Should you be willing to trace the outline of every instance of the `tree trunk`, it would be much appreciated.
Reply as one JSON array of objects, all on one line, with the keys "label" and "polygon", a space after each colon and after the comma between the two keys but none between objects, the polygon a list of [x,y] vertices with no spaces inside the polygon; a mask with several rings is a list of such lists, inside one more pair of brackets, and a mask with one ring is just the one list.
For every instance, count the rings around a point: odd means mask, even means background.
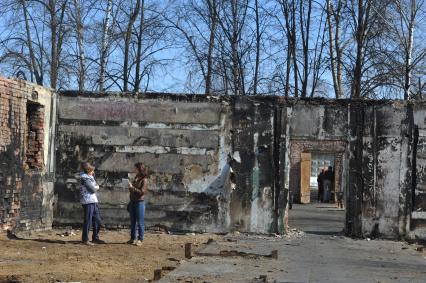
[{"label": "tree trunk", "polygon": [[145,0],[142,0],[141,5],[140,13],[141,13],[140,19],[139,32],[137,42],[137,47],[136,64],[135,77],[135,81],[134,92],[138,92],[140,88],[141,79],[140,69],[141,63],[142,43],[142,36],[145,24],[145,13],[144,9],[145,5]]},{"label": "tree trunk", "polygon": [[[310,67],[309,64],[309,54],[310,26],[311,18],[312,4],[312,0],[308,0],[308,9],[306,19],[304,19],[304,12],[303,3],[304,1],[300,1],[299,7],[300,15],[299,13],[300,20],[301,34],[303,50],[303,61],[304,59],[303,68],[303,77],[302,84],[301,97],[304,98],[307,96],[307,91],[309,72]],[[306,21],[306,24],[303,22]]]},{"label": "tree trunk", "polygon": [[137,0],[135,8],[132,12],[128,23],[125,35],[124,50],[124,56],[123,61],[124,59],[123,70],[123,91],[126,92],[128,91],[128,87],[129,67],[129,52],[132,34],[132,29],[133,25],[136,20],[139,13],[140,8],[141,0]]},{"label": "tree trunk", "polygon": [[297,46],[296,39],[296,10],[295,1],[292,1],[292,7],[291,24],[291,28],[292,48],[293,70],[294,82],[294,97],[298,97],[299,93],[298,92],[298,72],[299,74],[297,59],[296,44]]},{"label": "tree trunk", "polygon": [[232,29],[231,48],[232,68],[232,72],[234,88],[234,94],[237,95],[241,95],[240,84],[238,60],[238,23],[237,19],[238,13],[238,1],[236,0],[232,0],[231,2],[232,8],[231,6],[232,14]]},{"label": "tree trunk", "polygon": [[35,75],[34,76],[38,85],[43,85],[43,79],[42,74],[39,73],[38,68],[36,61],[35,56],[33,49],[31,36],[30,33],[30,29],[28,19],[28,13],[27,8],[25,4],[25,0],[20,0],[22,6],[24,17],[27,41],[27,44],[29,51],[31,65],[30,68],[31,73]]},{"label": "tree trunk", "polygon": [[[59,68],[60,58],[62,47],[63,42],[65,34],[64,21],[65,13],[67,5],[67,1],[63,1],[59,9],[56,7],[57,3],[56,0],[49,0],[48,8],[50,15],[51,44],[51,62],[50,83],[52,89],[57,89],[57,85]],[[59,23],[57,16],[59,11]]]},{"label": "tree trunk", "polygon": [[358,9],[356,31],[356,57],[354,69],[353,74],[351,90],[351,98],[357,99],[361,98],[361,90],[362,78],[364,62],[365,51],[366,35],[367,27],[369,23],[370,19],[369,14],[371,6],[371,0],[367,0],[365,4],[363,0],[358,0]]},{"label": "tree trunk", "polygon": [[340,0],[338,2],[335,10],[330,0],[327,0],[326,5],[327,20],[328,32],[329,37],[328,42],[330,57],[330,67],[332,74],[334,93],[335,91],[335,98],[337,99],[341,98],[343,94],[342,91],[342,53],[340,39],[340,16],[342,5],[342,1]]},{"label": "tree trunk", "polygon": [[83,26],[81,16],[81,11],[80,0],[74,0],[75,11],[76,31],[77,37],[77,41],[79,52],[79,77],[78,81],[79,91],[83,91],[85,87],[85,54],[84,47],[83,30]]},{"label": "tree trunk", "polygon": [[410,10],[411,8],[410,19],[408,29],[408,38],[406,54],[405,59],[405,72],[404,95],[404,100],[409,100],[411,97],[411,91],[412,69],[412,54],[413,50],[414,32],[414,27],[416,15],[417,6],[416,4],[416,0],[411,0]]},{"label": "tree trunk", "polygon": [[326,4],[327,6],[326,13],[327,11],[327,18],[328,30],[329,38],[328,42],[330,58],[330,66],[332,75],[333,85],[334,90],[336,99],[339,98],[339,94],[338,89],[339,89],[337,75],[337,70],[336,61],[334,41],[334,31],[332,19],[333,11],[332,4],[331,6],[330,0],[327,0]]},{"label": "tree trunk", "polygon": [[57,83],[58,63],[57,59],[58,55],[57,36],[57,29],[58,25],[56,17],[56,1],[54,0],[49,0],[50,23],[51,39],[51,61],[50,80],[50,84],[52,89],[56,89]]},{"label": "tree trunk", "polygon": [[261,39],[260,28],[259,9],[258,0],[255,0],[255,14],[256,34],[256,46],[255,63],[255,67],[253,83],[253,95],[257,95],[258,81],[258,77],[260,62],[260,49]]},{"label": "tree trunk", "polygon": [[107,56],[109,48],[109,40],[110,24],[110,20],[112,5],[112,0],[108,0],[106,12],[104,21],[102,38],[101,47],[100,66],[99,87],[99,91],[104,91],[105,72],[107,59]]},{"label": "tree trunk", "polygon": [[[339,10],[338,8],[339,14],[335,16],[336,28],[335,39],[336,59],[336,65],[337,71],[336,69],[337,81],[337,86],[338,86],[336,99],[337,98],[339,98],[343,97],[342,79],[343,79],[342,71],[343,67],[342,54],[343,51],[341,46],[340,39],[341,28],[340,23],[340,12],[341,6],[340,6]],[[340,1],[338,5],[342,5]]]},{"label": "tree trunk", "polygon": [[284,96],[287,97],[289,96],[290,86],[290,82],[291,64],[292,59],[291,56],[291,51],[290,44],[291,46],[291,41],[288,37],[287,42],[288,42],[287,45],[288,46],[287,50],[286,71],[286,75],[284,92]]},{"label": "tree trunk", "polygon": [[215,36],[217,24],[217,13],[216,0],[207,0],[207,1],[209,8],[210,19],[211,23],[210,27],[209,44],[207,56],[207,71],[205,81],[205,94],[207,95],[211,94],[212,90],[212,81],[213,59],[213,54],[215,42]]}]

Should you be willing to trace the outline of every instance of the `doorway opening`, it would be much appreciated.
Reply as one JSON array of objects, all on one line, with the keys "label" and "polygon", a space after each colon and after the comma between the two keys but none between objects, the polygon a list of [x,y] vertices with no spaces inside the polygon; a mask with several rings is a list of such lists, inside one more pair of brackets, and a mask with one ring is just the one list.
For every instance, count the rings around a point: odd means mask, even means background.
[{"label": "doorway opening", "polygon": [[340,187],[335,182],[335,153],[330,153],[313,152],[311,153],[302,153],[301,162],[301,203],[313,203],[317,202],[332,203],[338,201],[338,196],[340,196],[336,193],[341,191]]},{"label": "doorway opening", "polygon": [[303,141],[303,143],[293,142],[292,147],[294,150],[291,155],[290,166],[290,190],[295,201],[289,213],[289,227],[304,231],[305,233],[333,235],[342,233],[345,226],[345,196],[344,192],[345,182],[344,166],[346,143],[338,141],[310,141],[312,142]]}]

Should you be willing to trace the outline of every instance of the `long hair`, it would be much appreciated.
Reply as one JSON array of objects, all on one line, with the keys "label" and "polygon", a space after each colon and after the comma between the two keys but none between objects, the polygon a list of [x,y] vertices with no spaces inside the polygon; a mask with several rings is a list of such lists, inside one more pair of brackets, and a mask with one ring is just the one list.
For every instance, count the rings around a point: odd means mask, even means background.
[{"label": "long hair", "polygon": [[148,176],[148,170],[146,166],[141,162],[137,162],[139,163],[135,163],[134,167],[138,170],[138,174],[143,178],[147,178]]}]

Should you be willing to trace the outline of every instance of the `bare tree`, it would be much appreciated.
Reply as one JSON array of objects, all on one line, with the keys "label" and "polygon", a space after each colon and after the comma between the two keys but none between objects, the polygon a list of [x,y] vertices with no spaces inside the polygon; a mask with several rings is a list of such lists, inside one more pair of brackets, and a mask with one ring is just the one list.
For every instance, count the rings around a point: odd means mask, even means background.
[{"label": "bare tree", "polygon": [[344,4],[344,0],[339,0],[335,1],[331,0],[327,0],[326,3],[327,23],[328,33],[329,61],[335,95],[335,98],[341,98],[343,95],[342,79],[343,59],[342,55],[343,53],[343,45],[341,41],[341,20]]},{"label": "bare tree", "polygon": [[82,92],[85,88],[85,56],[84,37],[83,33],[84,31],[82,19],[81,14],[81,9],[80,0],[73,0],[75,14],[74,12],[73,16],[75,24],[75,30],[77,39],[78,51],[79,70],[78,71],[78,89]]},{"label": "bare tree", "polygon": [[0,22],[6,28],[0,31],[0,65],[9,75],[28,74],[29,80],[56,88],[68,88],[131,91],[147,91],[154,81],[158,91],[161,86],[155,78],[167,77],[160,82],[171,85],[171,80],[187,79],[185,86],[181,82],[171,90],[224,94],[245,95],[271,93],[299,97],[328,96],[328,86],[333,86],[335,98],[341,98],[348,92],[352,98],[399,97],[403,91],[405,100],[417,96],[425,87],[426,50],[424,22],[425,17],[424,0],[329,0],[323,1],[303,0],[185,0],[180,2],[140,0],[44,0],[3,0],[0,10]]},{"label": "bare tree", "polygon": [[102,27],[102,34],[101,43],[100,60],[99,58],[100,63],[99,84],[99,90],[102,91],[104,90],[105,74],[106,67],[109,48],[110,40],[109,41],[111,31],[110,26],[111,22],[111,18],[112,0],[108,0],[107,5],[105,12],[105,15]]},{"label": "bare tree", "polygon": [[244,79],[245,74],[244,57],[249,49],[247,46],[243,46],[243,32],[246,24],[248,5],[248,0],[232,0],[228,3],[223,1],[218,12],[218,22],[221,28],[221,32],[224,34],[223,38],[227,41],[222,43],[224,47],[228,49],[230,56],[230,66],[232,77],[232,92],[236,95],[246,95]]},{"label": "bare tree", "polygon": [[141,4],[141,0],[136,0],[136,4],[134,8],[131,12],[128,23],[127,24],[127,28],[125,34],[124,49],[124,53],[123,78],[123,90],[124,92],[128,91],[129,70],[129,52],[132,34],[132,29],[140,11]]},{"label": "bare tree", "polygon": [[[403,74],[403,78],[399,80],[404,91],[404,99],[407,100],[412,98],[414,94],[412,89],[416,82],[413,82],[413,73],[421,62],[424,61],[426,54],[426,46],[420,42],[416,42],[416,29],[420,27],[420,25],[425,23],[425,18],[426,14],[424,10],[425,6],[425,2],[422,0],[392,0],[390,6],[391,10],[390,17],[387,22],[390,27],[389,37],[394,41],[397,52],[387,52],[387,53],[391,59],[392,64],[389,66],[393,69],[398,69],[391,74],[399,76],[399,72]],[[397,56],[398,52],[402,55]]]},{"label": "bare tree", "polygon": [[217,16],[217,4],[216,0],[207,0],[208,8],[209,14],[208,12],[209,26],[210,31],[209,40],[207,58],[207,71],[205,81],[205,94],[211,94],[212,90],[213,63],[213,54],[215,46],[216,32],[218,19]]},{"label": "bare tree", "polygon": [[28,18],[28,14],[27,5],[25,0],[20,0],[21,6],[22,4],[22,9],[24,16],[25,25],[26,37],[26,43],[28,48],[30,59],[29,69],[30,69],[32,74],[34,74],[37,84],[42,85],[43,85],[43,77],[42,70],[40,71],[39,72],[40,66],[36,61],[35,55],[34,53],[31,35],[31,32]]},{"label": "bare tree", "polygon": [[145,7],[145,0],[141,0],[140,15],[139,32],[137,35],[137,52],[135,60],[136,60],[135,78],[134,89],[135,92],[138,92],[140,88],[141,79],[142,79],[140,72],[141,67],[142,51],[142,39],[145,26],[145,15],[144,11]]},{"label": "bare tree", "polygon": [[[361,0],[349,1],[347,7],[348,13],[351,17],[351,22],[348,24],[353,28],[354,42],[353,50],[349,49],[347,55],[348,61],[348,78],[350,82],[351,98],[359,99],[360,98],[373,95],[375,90],[384,85],[383,80],[386,70],[380,68],[380,63],[374,61],[373,59],[378,56],[378,50],[375,43],[383,37],[384,30],[383,19],[380,15],[387,7],[388,3],[385,1]],[[353,51],[355,56],[350,53]]]},{"label": "bare tree", "polygon": [[305,1],[301,1],[299,4],[299,14],[300,28],[300,32],[303,54],[303,60],[302,77],[301,81],[302,83],[301,96],[302,98],[306,97],[307,93],[308,81],[310,68],[309,63],[309,53],[310,55],[309,49],[311,30],[310,31],[311,26],[312,12],[312,0]]},{"label": "bare tree", "polygon": [[259,76],[260,62],[260,57],[261,37],[260,23],[259,8],[259,1],[255,0],[254,7],[255,14],[256,40],[255,64],[254,76],[253,83],[253,95],[257,95],[258,85]]},{"label": "bare tree", "polygon": [[[45,84],[44,75],[47,70],[49,74],[50,87],[55,89],[58,87],[57,82],[60,69],[61,55],[63,45],[68,35],[68,29],[66,16],[67,4],[67,0],[51,0],[47,1],[31,0],[23,1],[12,1],[4,3],[9,10],[4,11],[4,13],[15,13],[16,17],[8,24],[16,30],[6,38],[2,40],[3,48],[2,61],[13,58],[17,67],[23,63],[30,72],[31,77],[35,77],[36,84]],[[20,27],[25,31],[25,35],[20,33]],[[21,27],[22,22],[18,20],[23,16],[23,27]],[[27,54],[24,50],[28,50]],[[44,32],[47,31],[49,35]]]},{"label": "bare tree", "polygon": [[50,50],[51,54],[49,60],[50,58],[50,85],[53,89],[57,89],[57,83],[60,65],[60,61],[62,49],[64,41],[67,32],[66,26],[66,22],[65,18],[67,6],[67,0],[48,0],[47,3],[41,1],[33,0],[43,4],[48,13],[50,17],[49,21],[50,37]]},{"label": "bare tree", "polygon": [[[166,20],[172,25],[174,29],[178,31],[175,41],[181,42],[183,48],[188,54],[188,65],[195,70],[192,74],[199,72],[201,73],[205,94],[210,94],[214,92],[212,84],[213,76],[215,72],[214,63],[214,56],[218,53],[217,38],[218,17],[217,15],[218,5],[217,0],[208,0],[198,1],[190,0],[181,5],[176,6]],[[191,62],[196,62],[196,64],[191,64]],[[183,36],[183,40],[179,39]]]}]

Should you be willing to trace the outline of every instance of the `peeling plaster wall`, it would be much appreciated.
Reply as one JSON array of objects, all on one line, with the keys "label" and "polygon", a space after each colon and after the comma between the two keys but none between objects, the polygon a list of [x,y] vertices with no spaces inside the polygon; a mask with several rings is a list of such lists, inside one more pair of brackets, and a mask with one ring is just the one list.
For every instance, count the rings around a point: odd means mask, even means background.
[{"label": "peeling plaster wall", "polygon": [[409,229],[411,229],[410,238],[416,239],[414,238],[426,239],[426,102],[419,102],[413,106],[414,126],[414,137],[413,141],[414,145],[414,150],[416,154],[412,161],[412,164],[415,169],[416,173],[414,176],[412,189],[410,192],[409,197],[412,199],[413,205],[408,212],[410,220],[411,220]]},{"label": "peeling plaster wall", "polygon": [[[0,229],[30,230],[51,228],[53,218],[57,224],[81,224],[82,211],[79,201],[79,185],[76,177],[81,161],[91,161],[97,168],[96,177],[102,188],[99,194],[104,222],[109,227],[128,226],[128,216],[125,207],[128,201],[126,182],[135,162],[142,161],[148,165],[152,173],[150,177],[150,191],[147,197],[147,226],[163,225],[175,230],[226,232],[236,229],[240,231],[261,233],[284,232],[287,226],[289,191],[297,197],[300,193],[300,153],[305,152],[332,152],[336,154],[336,182],[345,192],[346,214],[345,230],[347,235],[358,237],[368,236],[394,238],[426,239],[426,102],[332,100],[313,99],[301,100],[278,97],[215,97],[192,95],[146,94],[136,96],[120,93],[87,93],[63,92],[57,99],[55,92],[23,81],[1,78],[0,83]],[[27,125],[27,109],[40,108],[34,129]]]},{"label": "peeling plaster wall", "polygon": [[[61,94],[59,101],[57,143],[57,175],[55,191],[58,197],[55,218],[57,224],[76,224],[82,221],[81,209],[78,199],[79,185],[76,178],[80,162],[89,161],[97,167],[96,178],[102,188],[99,195],[104,222],[109,227],[128,226],[128,215],[125,209],[128,199],[127,189],[124,180],[136,161],[147,163],[152,172],[150,179],[150,191],[147,197],[146,221],[148,226],[161,225],[177,230],[224,232],[234,229],[249,232],[266,233],[284,229],[287,205],[288,184],[285,180],[287,170],[279,164],[286,154],[287,134],[289,126],[286,122],[288,114],[285,109],[276,110],[274,100],[216,97],[145,94],[138,97],[118,94],[79,94],[70,92]],[[282,110],[282,123],[276,124],[276,117]],[[281,224],[278,229],[278,216]]]},{"label": "peeling plaster wall", "polygon": [[[300,153],[305,152],[331,152],[336,154],[336,184],[345,192],[346,213],[345,232],[355,237],[372,236],[392,238],[406,237],[416,231],[416,238],[424,226],[422,219],[425,208],[423,190],[425,179],[424,151],[426,124],[423,104],[413,105],[398,101],[300,100],[275,97],[217,97],[150,94],[135,96],[116,93],[100,94],[65,92],[60,96],[57,132],[57,176],[55,189],[58,199],[54,217],[58,224],[80,223],[82,218],[78,197],[79,186],[75,177],[81,161],[91,161],[97,168],[96,177],[102,188],[99,194],[104,221],[107,226],[128,226],[128,217],[125,207],[128,197],[124,180],[136,161],[146,162],[153,173],[150,178],[150,190],[147,200],[147,226],[162,225],[177,230],[225,232],[236,229],[240,231],[264,233],[285,232],[288,215],[289,190],[297,197],[300,192]],[[413,174],[412,168],[416,168],[417,174]]]},{"label": "peeling plaster wall", "polygon": [[233,227],[241,231],[246,231],[262,233],[273,232],[274,212],[274,160],[273,156],[274,144],[274,109],[271,103],[266,100],[251,101],[250,99],[239,98],[235,100],[233,119],[233,146],[234,154],[238,153],[239,159],[233,161],[232,166],[236,173],[236,189],[232,192],[231,201],[231,219]]},{"label": "peeling plaster wall", "polygon": [[[53,151],[53,139],[55,124],[55,93],[39,86],[20,80],[0,78],[0,230],[12,229],[17,230],[35,230],[51,228],[53,217],[53,180],[54,176]],[[41,149],[37,155],[32,155],[33,158],[37,157],[37,168],[31,168],[28,163],[30,155],[26,154],[29,147],[29,128],[28,124],[35,121],[28,120],[27,111],[29,103],[42,109],[36,122],[41,129],[36,133],[31,134],[37,138],[37,148]]]},{"label": "peeling plaster wall", "polygon": [[406,108],[396,104],[390,105],[380,105],[367,107],[365,113],[365,126],[363,138],[363,148],[365,149],[363,155],[364,184],[363,201],[363,227],[364,233],[375,235],[384,235],[395,238],[399,235],[398,221],[400,202],[399,198],[401,193],[405,190],[404,184],[400,182],[400,171],[404,170],[404,165],[403,158],[408,155],[403,146],[403,139],[406,114]]},{"label": "peeling plaster wall", "polygon": [[367,236],[391,238],[405,237],[407,233],[405,227],[408,220],[406,219],[407,193],[411,187],[410,162],[412,154],[410,144],[412,134],[409,129],[412,118],[409,111],[410,107],[402,102],[373,102],[369,103],[358,101],[350,104],[349,127],[350,125],[349,146],[350,154],[348,182],[350,197],[348,201],[347,218],[347,234],[355,236]]},{"label": "peeling plaster wall", "polygon": [[149,180],[149,192],[146,198],[146,226],[163,225],[175,230],[222,232],[228,230],[230,223],[229,214],[230,192],[229,179],[230,169],[228,157],[231,153],[230,131],[231,123],[229,102],[225,99],[218,100],[183,96],[147,95],[136,97],[129,95],[112,94],[106,95],[81,95],[77,97],[64,93],[59,100],[59,121],[57,137],[57,177],[55,191],[59,199],[55,212],[55,221],[59,224],[73,224],[82,222],[82,210],[78,201],[79,193],[79,185],[75,176],[80,171],[79,166],[82,161],[88,161],[96,166],[96,178],[102,189],[98,194],[104,223],[110,227],[129,226],[129,217],[125,208],[128,201],[128,192],[125,180],[130,172],[134,172],[134,163],[141,161],[147,165],[152,173]]}]

